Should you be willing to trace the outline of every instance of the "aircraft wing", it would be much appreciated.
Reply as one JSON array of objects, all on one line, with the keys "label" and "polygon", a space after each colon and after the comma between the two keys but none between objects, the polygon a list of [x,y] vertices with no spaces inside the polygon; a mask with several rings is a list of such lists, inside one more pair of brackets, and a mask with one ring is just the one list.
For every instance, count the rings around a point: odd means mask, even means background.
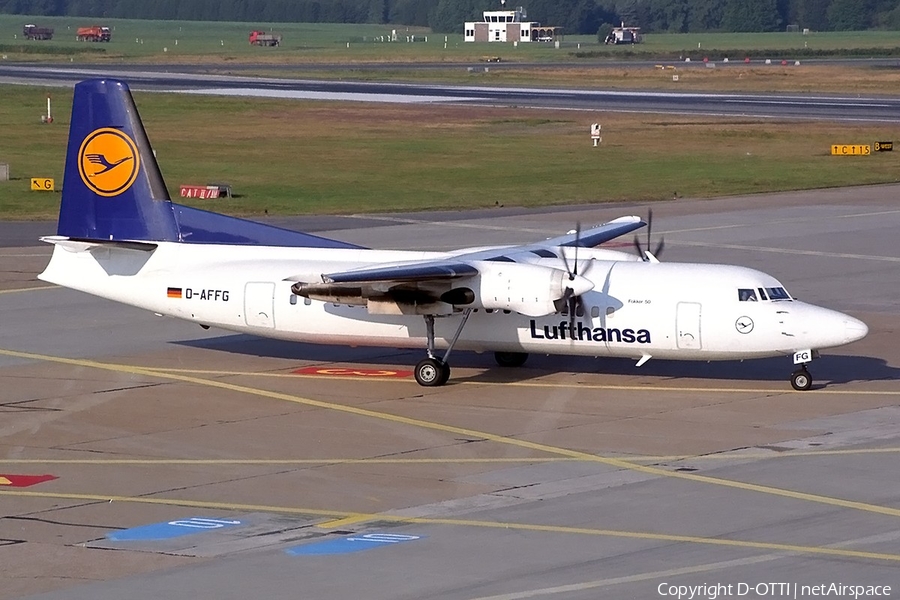
[{"label": "aircraft wing", "polygon": [[583,293],[593,288],[593,283],[558,267],[536,264],[540,258],[559,258],[559,246],[593,247],[646,225],[638,216],[623,217],[579,233],[572,233],[531,244],[462,251],[457,255],[321,274],[321,282],[298,282],[292,286],[293,293],[310,298],[337,303],[358,304],[387,301],[423,307],[427,305],[449,311],[451,305],[494,307],[492,303],[503,296],[506,302],[497,306],[533,316],[554,313],[559,300]]},{"label": "aircraft wing", "polygon": [[323,283],[331,284],[385,282],[405,282],[435,280],[445,280],[478,275],[478,269],[469,263],[456,260],[431,260],[425,261],[372,268],[367,268],[322,275]]},{"label": "aircraft wing", "polygon": [[583,231],[579,234],[572,233],[549,239],[536,245],[541,247],[556,246],[577,246],[587,248],[594,247],[645,226],[646,222],[637,216],[624,216],[603,224]]},{"label": "aircraft wing", "polygon": [[446,259],[431,259],[407,263],[357,269],[322,275],[322,282],[328,284],[349,284],[395,282],[415,282],[440,281],[478,275],[479,269],[472,262],[477,261],[491,261],[520,262],[514,257],[526,253],[532,253],[540,257],[548,258],[557,256],[552,249],[563,246],[593,247],[645,226],[645,222],[637,216],[626,216],[586,230],[579,234],[571,233],[531,244],[478,250],[473,252],[465,252]]}]

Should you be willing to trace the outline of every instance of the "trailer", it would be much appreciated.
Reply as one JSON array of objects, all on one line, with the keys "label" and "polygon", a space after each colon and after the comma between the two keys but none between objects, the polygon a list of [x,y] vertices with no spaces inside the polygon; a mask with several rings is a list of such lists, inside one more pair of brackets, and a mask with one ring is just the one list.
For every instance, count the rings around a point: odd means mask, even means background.
[{"label": "trailer", "polygon": [[251,45],[264,46],[279,46],[283,37],[279,34],[271,34],[256,30],[250,33],[249,42]]},{"label": "trailer", "polygon": [[81,27],[77,29],[76,36],[76,41],[109,42],[111,38],[111,32],[109,27],[101,26],[92,26],[88,27]]},{"label": "trailer", "polygon": [[34,24],[26,24],[23,28],[23,38],[30,40],[51,40],[53,36],[54,30],[53,28],[40,27]]}]

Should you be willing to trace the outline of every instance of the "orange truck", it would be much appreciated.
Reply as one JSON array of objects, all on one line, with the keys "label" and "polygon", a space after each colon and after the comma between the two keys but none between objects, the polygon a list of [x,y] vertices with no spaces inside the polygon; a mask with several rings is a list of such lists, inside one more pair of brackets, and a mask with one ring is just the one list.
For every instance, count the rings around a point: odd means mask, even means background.
[{"label": "orange truck", "polygon": [[109,27],[101,26],[92,26],[88,27],[81,27],[77,29],[76,36],[77,41],[109,42],[111,38],[111,32]]},{"label": "orange truck", "polygon": [[264,46],[279,46],[283,37],[279,34],[269,34],[262,31],[251,31],[249,38],[249,42],[251,45]]}]

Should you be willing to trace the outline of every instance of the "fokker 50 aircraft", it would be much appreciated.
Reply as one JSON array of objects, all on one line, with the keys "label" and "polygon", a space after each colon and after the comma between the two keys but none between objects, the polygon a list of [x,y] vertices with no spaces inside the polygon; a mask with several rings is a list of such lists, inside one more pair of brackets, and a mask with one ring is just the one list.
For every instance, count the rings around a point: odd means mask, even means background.
[{"label": "fokker 50 aircraft", "polygon": [[202,325],[286,340],[314,343],[422,348],[427,356],[415,366],[415,379],[423,386],[442,386],[450,376],[448,360],[452,348],[492,352],[502,366],[520,366],[530,353],[632,358],[639,367],[652,358],[708,361],[788,356],[796,366],[790,380],[795,390],[809,389],[813,381],[806,367],[821,349],[848,344],[867,335],[867,326],[851,316],[794,300],[778,280],[757,270],[727,265],[662,263],[647,249],[640,256],[595,247],[646,225],[639,217],[623,217],[597,227],[522,246],[462,249],[451,252],[379,251],[171,203],[128,86],[115,80],[89,80],[76,85],[57,236],[42,238],[56,246],[42,280]]}]

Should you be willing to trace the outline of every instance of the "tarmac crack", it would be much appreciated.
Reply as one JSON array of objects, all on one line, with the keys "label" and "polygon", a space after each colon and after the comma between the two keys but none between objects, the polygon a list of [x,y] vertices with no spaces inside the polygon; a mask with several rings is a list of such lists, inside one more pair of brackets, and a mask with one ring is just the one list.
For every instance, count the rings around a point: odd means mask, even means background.
[{"label": "tarmac crack", "polygon": [[96,525],[85,523],[68,522],[43,518],[27,516],[8,516],[4,517],[0,517],[0,519],[17,520],[43,523],[71,527],[93,528],[104,529],[117,529],[115,530],[125,529],[124,527],[105,525]]},{"label": "tarmac crack", "polygon": [[33,398],[35,399],[13,401],[0,403],[0,411],[5,412],[59,412],[65,409],[59,408],[36,406],[24,406],[28,404],[40,402],[50,398]]}]

